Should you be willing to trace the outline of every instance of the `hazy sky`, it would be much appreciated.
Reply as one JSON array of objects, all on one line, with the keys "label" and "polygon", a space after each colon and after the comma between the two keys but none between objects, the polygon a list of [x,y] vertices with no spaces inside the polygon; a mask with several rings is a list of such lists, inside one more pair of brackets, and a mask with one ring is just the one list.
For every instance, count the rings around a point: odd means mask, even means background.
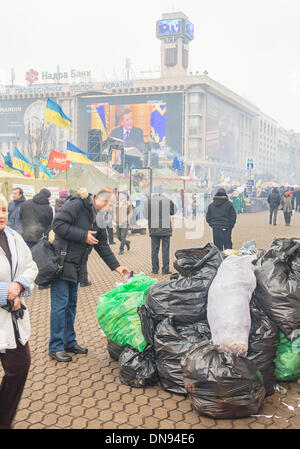
[{"label": "hazy sky", "polygon": [[300,29],[300,0],[156,0],[105,1],[101,0],[0,0],[1,23],[0,32],[0,81],[8,82],[10,68],[15,68],[16,84],[26,85],[25,72],[31,68],[41,71],[54,72],[58,63],[62,71],[76,70],[92,70],[93,77],[98,80],[124,79],[125,58],[130,58],[134,76],[139,77],[141,71],[158,70],[160,65],[160,42],[156,37],[155,24],[164,12],[181,11],[187,15],[195,27],[195,39],[190,45],[191,69],[201,73],[206,69],[212,78],[255,103],[261,110],[275,119],[285,127],[300,131]]}]

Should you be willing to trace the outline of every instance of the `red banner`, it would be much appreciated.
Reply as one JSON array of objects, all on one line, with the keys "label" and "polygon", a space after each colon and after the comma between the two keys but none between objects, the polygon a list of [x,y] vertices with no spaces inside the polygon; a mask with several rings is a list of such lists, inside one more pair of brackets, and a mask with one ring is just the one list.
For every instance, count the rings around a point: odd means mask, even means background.
[{"label": "red banner", "polygon": [[48,161],[47,168],[53,168],[62,171],[64,171],[68,169],[71,161],[67,161],[66,156],[66,154],[62,153],[52,150]]}]

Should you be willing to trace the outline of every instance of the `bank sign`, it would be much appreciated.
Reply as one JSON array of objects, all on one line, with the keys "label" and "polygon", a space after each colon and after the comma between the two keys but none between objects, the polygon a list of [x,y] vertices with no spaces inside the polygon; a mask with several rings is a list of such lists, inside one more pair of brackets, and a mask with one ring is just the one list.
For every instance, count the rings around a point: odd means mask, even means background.
[{"label": "bank sign", "polygon": [[78,78],[91,78],[92,74],[91,75],[91,70],[85,71],[80,71],[73,69],[68,72],[50,72],[44,71],[40,73],[33,69],[31,69],[26,73],[25,80],[28,81],[30,85],[37,81],[46,81],[44,82],[52,81],[56,81],[64,80],[69,81]]}]

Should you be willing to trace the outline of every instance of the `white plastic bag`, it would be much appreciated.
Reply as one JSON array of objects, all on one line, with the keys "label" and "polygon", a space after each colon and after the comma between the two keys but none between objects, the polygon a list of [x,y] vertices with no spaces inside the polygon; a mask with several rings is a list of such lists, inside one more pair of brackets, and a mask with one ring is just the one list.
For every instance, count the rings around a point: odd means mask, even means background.
[{"label": "white plastic bag", "polygon": [[249,304],[254,290],[256,286],[256,278],[254,274],[254,267],[252,262],[257,256],[249,255],[239,256],[235,255],[231,255],[222,262],[212,283],[209,289],[208,294],[207,316],[212,336],[212,343],[224,350],[229,350],[241,355],[247,355],[248,347],[248,341],[251,323]]}]

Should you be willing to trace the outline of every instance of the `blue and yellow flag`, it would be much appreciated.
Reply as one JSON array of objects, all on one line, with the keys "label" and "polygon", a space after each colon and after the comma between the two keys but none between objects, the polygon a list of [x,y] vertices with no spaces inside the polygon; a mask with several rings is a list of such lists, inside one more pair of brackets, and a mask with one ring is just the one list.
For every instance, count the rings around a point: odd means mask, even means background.
[{"label": "blue and yellow flag", "polygon": [[71,129],[71,126],[72,120],[66,116],[62,110],[62,108],[55,102],[49,98],[48,98],[45,110],[44,116],[44,120],[48,122],[58,126],[62,128]]},{"label": "blue and yellow flag", "polygon": [[67,142],[67,146],[66,159],[69,161],[84,164],[90,164],[92,163],[90,159],[89,160],[90,155],[87,153],[77,148],[76,146],[69,142]]},{"label": "blue and yellow flag", "polygon": [[150,120],[150,128],[151,126],[150,134],[152,141],[157,143],[163,148],[166,144],[166,103],[160,103],[156,104],[153,104],[152,109]]},{"label": "blue and yellow flag", "polygon": [[44,179],[46,180],[53,179],[53,177],[47,168],[47,166],[48,160],[40,156],[39,160],[35,160],[39,167],[39,175],[38,179]]},{"label": "blue and yellow flag", "polygon": [[106,121],[105,110],[104,105],[101,105],[97,107],[96,108],[99,118],[99,128],[102,132],[102,140],[106,140],[108,136],[107,133],[107,128]]},{"label": "blue and yellow flag", "polygon": [[29,174],[30,176],[34,176],[34,169],[32,163],[27,160],[19,151],[16,147],[14,147],[13,162],[13,168],[16,169],[20,170],[25,174]]},{"label": "blue and yellow flag", "polygon": [[13,166],[13,162],[11,158],[11,156],[9,152],[8,151],[5,157],[4,165],[3,169],[4,171],[12,174],[16,174],[16,172],[23,175],[24,176],[26,176],[22,170],[17,168],[14,168]]}]

